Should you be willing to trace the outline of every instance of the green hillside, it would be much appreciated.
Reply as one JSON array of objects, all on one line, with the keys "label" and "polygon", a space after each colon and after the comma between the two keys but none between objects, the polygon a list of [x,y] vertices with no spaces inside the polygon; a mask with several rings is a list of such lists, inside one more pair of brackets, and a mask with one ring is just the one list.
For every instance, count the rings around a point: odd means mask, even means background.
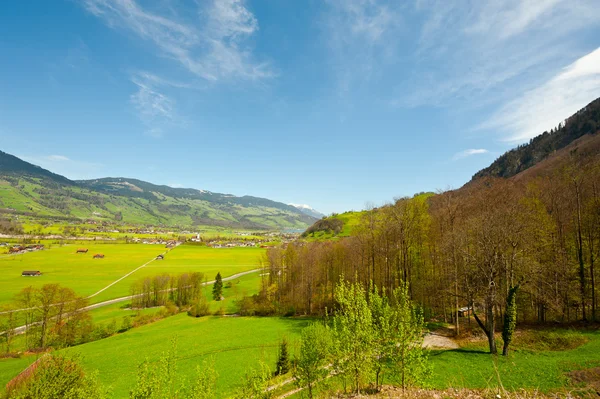
[{"label": "green hillside", "polygon": [[354,228],[359,225],[362,217],[365,213],[365,211],[350,211],[340,214],[336,214],[320,219],[307,229],[302,235],[303,238],[316,241],[333,239],[351,236]]},{"label": "green hillside", "polygon": [[1,212],[59,219],[91,219],[136,224],[189,227],[196,226],[216,226],[230,228],[269,229],[304,229],[316,220],[289,205],[262,198],[247,196],[239,197],[202,190],[173,188],[166,186],[160,186],[134,179],[110,178],[75,182],[23,161],[11,155],[0,152],[0,208]]}]

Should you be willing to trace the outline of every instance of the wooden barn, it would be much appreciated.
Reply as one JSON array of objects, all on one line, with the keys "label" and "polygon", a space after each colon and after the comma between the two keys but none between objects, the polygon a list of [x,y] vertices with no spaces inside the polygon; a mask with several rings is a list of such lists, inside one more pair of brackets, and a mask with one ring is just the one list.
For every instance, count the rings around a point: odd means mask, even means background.
[{"label": "wooden barn", "polygon": [[94,255],[93,258],[96,259],[101,259],[105,257],[105,255],[100,253],[98,253]]},{"label": "wooden barn", "polygon": [[23,271],[22,274],[22,276],[32,277],[37,276],[39,276],[43,274],[39,271]]}]

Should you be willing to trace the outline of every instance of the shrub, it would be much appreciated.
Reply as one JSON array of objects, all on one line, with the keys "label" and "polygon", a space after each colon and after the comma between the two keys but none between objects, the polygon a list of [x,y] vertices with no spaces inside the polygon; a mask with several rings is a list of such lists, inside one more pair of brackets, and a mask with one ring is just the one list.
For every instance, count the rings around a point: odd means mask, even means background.
[{"label": "shrub", "polygon": [[53,399],[58,398],[81,399],[99,399],[106,398],[108,394],[98,381],[96,374],[85,374],[77,357],[70,358],[59,355],[47,355],[39,360],[38,364],[34,368],[26,370],[31,373],[27,375],[22,374],[21,380],[7,390],[6,398],[11,399]]},{"label": "shrub", "polygon": [[189,316],[196,317],[201,317],[210,314],[210,309],[208,304],[206,300],[202,297],[192,303],[189,310],[187,312]]}]

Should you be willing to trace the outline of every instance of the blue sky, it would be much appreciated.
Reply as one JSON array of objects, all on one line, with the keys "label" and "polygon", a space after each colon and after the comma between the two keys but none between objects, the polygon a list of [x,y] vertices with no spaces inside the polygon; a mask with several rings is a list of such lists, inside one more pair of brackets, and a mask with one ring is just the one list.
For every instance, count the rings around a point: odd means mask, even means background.
[{"label": "blue sky", "polygon": [[416,192],[459,187],[503,152],[552,127],[600,95],[600,3],[596,0],[484,0],[470,1],[422,0],[393,1],[373,0],[24,0],[0,2],[0,149],[74,179],[114,176],[134,177],[155,183],[264,197],[288,203],[306,203],[326,213],[363,208],[367,202],[376,205]]}]

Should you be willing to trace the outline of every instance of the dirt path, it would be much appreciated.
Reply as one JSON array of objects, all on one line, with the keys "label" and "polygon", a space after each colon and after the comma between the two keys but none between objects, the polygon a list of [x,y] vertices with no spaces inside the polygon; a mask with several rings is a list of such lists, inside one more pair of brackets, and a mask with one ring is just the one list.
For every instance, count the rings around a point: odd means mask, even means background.
[{"label": "dirt path", "polygon": [[460,347],[452,337],[454,334],[453,328],[441,328],[427,334],[424,339],[423,343],[423,347],[429,349],[457,349]]}]

